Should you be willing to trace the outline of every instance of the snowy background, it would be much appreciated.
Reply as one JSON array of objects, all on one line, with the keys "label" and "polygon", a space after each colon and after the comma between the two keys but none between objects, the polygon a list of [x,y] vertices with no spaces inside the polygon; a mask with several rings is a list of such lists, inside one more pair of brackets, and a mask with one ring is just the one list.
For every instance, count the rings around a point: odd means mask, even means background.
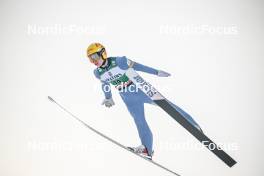
[{"label": "snowy background", "polygon": [[0,36],[0,149],[0,176],[53,176],[61,175],[65,176],[110,175],[148,175],[157,176],[170,174],[123,150],[93,133],[48,101],[47,96],[51,96],[90,125],[125,145],[136,146],[139,142],[134,124],[117,92],[113,90],[116,106],[110,109],[100,106],[103,98],[99,83],[92,74],[94,66],[90,64],[85,55],[87,46],[94,41],[105,44],[109,56],[126,56],[131,59],[150,66],[170,72],[173,76],[169,78],[160,78],[150,75],[142,74],[142,76],[154,85],[169,99],[190,113],[199,122],[205,133],[217,143],[227,146],[227,152],[239,162],[231,170],[204,147],[197,149],[198,141],[160,109],[146,104],[146,116],[154,135],[155,160],[184,176],[200,175],[207,176],[243,176],[250,175],[259,176],[264,175],[262,165],[263,161],[263,114],[264,64],[263,57],[264,3],[260,0],[235,0],[213,1],[208,0],[160,1],[92,1],[86,0],[64,1],[2,0],[0,4],[0,17],[1,21]]}]

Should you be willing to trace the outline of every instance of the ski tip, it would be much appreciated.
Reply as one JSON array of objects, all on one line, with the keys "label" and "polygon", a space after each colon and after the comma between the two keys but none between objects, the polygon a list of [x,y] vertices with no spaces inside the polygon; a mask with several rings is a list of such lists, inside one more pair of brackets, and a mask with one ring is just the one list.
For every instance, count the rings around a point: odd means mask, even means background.
[{"label": "ski tip", "polygon": [[48,98],[51,102],[55,102],[49,95]]}]

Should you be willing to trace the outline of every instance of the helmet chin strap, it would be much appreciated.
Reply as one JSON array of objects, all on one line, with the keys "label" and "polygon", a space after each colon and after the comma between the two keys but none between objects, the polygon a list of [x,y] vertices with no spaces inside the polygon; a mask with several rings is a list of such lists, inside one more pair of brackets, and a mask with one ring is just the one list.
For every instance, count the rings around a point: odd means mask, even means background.
[{"label": "helmet chin strap", "polygon": [[99,67],[105,68],[108,64],[108,60],[106,59],[105,58],[101,66]]}]

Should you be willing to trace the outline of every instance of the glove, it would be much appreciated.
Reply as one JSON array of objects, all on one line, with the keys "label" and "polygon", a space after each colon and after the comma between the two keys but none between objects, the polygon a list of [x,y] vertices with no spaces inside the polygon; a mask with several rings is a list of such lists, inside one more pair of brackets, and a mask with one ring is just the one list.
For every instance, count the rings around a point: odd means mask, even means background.
[{"label": "glove", "polygon": [[113,106],[114,104],[115,106],[115,104],[112,98],[108,99],[104,99],[102,103],[102,105],[104,105],[109,108]]},{"label": "glove", "polygon": [[171,76],[171,74],[161,70],[158,71],[158,76],[161,77],[167,77]]}]

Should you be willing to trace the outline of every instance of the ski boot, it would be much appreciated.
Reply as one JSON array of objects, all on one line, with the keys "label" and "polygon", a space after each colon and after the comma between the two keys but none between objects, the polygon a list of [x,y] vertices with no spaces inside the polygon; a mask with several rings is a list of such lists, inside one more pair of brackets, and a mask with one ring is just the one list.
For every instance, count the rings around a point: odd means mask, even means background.
[{"label": "ski boot", "polygon": [[128,147],[129,150],[141,156],[150,160],[152,160],[152,157],[154,152],[153,151],[151,155],[149,154],[147,148],[143,145],[141,145],[137,147]]}]

